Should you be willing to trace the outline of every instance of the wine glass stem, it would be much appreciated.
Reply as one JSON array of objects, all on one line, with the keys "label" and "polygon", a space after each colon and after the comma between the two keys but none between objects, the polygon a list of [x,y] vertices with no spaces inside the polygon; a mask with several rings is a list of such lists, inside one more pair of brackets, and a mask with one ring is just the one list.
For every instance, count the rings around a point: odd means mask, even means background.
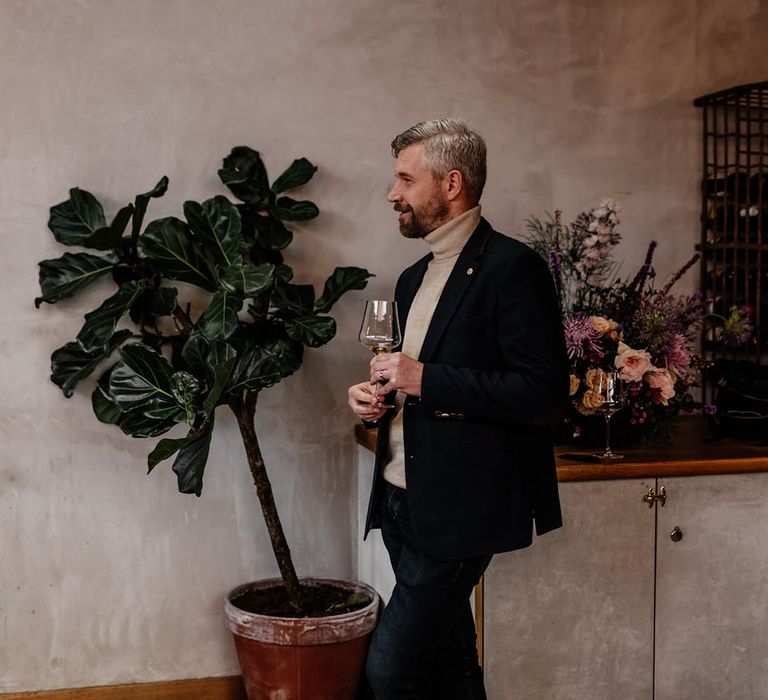
[{"label": "wine glass stem", "polygon": [[606,440],[605,455],[607,456],[612,454],[610,446],[610,424],[611,416],[612,415],[608,414],[604,416],[606,425]]},{"label": "wine glass stem", "polygon": [[[384,347],[377,347],[373,349],[375,355],[385,354],[390,352],[388,348]],[[374,396],[378,399],[379,395],[378,390],[379,386],[386,384],[386,380],[379,380],[374,387]]]}]

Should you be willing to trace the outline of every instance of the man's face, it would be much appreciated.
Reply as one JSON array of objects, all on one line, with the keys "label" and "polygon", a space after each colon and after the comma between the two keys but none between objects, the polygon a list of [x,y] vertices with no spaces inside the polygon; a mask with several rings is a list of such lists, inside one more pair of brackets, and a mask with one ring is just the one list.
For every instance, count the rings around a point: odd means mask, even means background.
[{"label": "man's face", "polygon": [[399,226],[401,234],[407,238],[422,238],[449,220],[448,211],[448,201],[439,183],[434,178],[431,171],[423,165],[423,145],[415,144],[402,150],[397,157],[395,168],[395,182],[387,197],[388,201],[394,203],[394,210],[400,213]]}]

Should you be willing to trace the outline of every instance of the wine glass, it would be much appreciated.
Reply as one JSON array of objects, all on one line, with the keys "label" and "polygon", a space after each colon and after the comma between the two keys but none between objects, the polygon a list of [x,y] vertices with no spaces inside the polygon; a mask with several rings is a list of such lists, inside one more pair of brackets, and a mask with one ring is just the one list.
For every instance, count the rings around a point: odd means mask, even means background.
[{"label": "wine glass", "polygon": [[[396,302],[387,300],[367,300],[359,335],[360,342],[368,349],[376,354],[389,353],[401,343],[401,335]],[[380,380],[379,384],[385,384],[387,380]]]},{"label": "wine glass", "polygon": [[624,455],[614,453],[610,447],[610,422],[612,415],[624,407],[625,401],[624,383],[620,376],[618,371],[600,371],[592,389],[599,400],[599,405],[595,408],[596,412],[604,416],[606,428],[606,436],[605,449],[603,453],[594,453],[593,457],[602,460],[612,460],[623,459]]}]

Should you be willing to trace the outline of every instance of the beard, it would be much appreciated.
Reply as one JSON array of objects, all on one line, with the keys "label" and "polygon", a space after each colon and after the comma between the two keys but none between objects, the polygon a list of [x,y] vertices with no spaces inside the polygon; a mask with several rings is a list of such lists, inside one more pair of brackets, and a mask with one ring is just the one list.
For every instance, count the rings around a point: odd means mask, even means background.
[{"label": "beard", "polygon": [[448,221],[448,202],[437,194],[422,207],[416,210],[404,202],[394,204],[394,210],[407,216],[399,216],[399,229],[402,236],[410,239],[423,238],[440,226]]}]

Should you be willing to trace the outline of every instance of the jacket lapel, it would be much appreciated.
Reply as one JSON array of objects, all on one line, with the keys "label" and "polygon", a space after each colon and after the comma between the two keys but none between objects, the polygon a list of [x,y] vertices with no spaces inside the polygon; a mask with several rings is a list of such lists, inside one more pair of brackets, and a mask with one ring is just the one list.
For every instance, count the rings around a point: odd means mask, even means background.
[{"label": "jacket lapel", "polygon": [[420,287],[427,269],[429,262],[433,257],[431,253],[416,262],[408,272],[408,275],[403,277],[400,288],[396,296],[396,300],[398,308],[398,314],[401,333],[404,336],[408,314],[414,298]]},{"label": "jacket lapel", "polygon": [[[489,237],[492,232],[491,225],[484,219],[482,219],[461,252],[451,272],[435,309],[418,360],[422,362],[428,362],[436,349],[443,335],[448,324],[472,281],[476,277],[477,271]],[[418,287],[417,286],[408,303],[408,309]],[[423,271],[419,281],[419,286],[423,277]]]}]

